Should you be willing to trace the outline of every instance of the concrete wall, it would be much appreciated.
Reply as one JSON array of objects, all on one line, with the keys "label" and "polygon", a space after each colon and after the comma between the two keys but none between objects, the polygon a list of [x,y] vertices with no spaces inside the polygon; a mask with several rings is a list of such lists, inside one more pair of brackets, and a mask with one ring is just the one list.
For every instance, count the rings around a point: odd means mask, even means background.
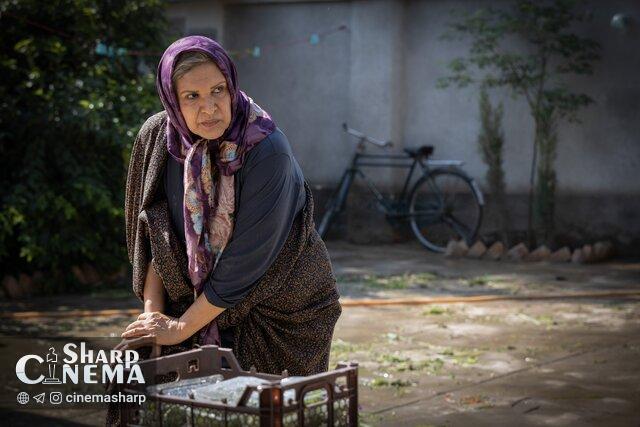
[{"label": "concrete wall", "polygon": [[[564,123],[560,126],[557,165],[559,192],[567,194],[640,194],[640,184],[637,171],[640,166],[640,93],[640,33],[638,26],[640,18],[640,3],[629,1],[591,2],[590,7],[593,12],[593,22],[582,27],[583,33],[601,42],[603,57],[593,76],[573,79],[572,86],[592,96],[596,103],[580,113],[581,124]],[[476,139],[479,130],[476,88],[439,90],[435,86],[436,78],[444,74],[444,64],[449,60],[466,52],[468,45],[462,42],[448,42],[437,39],[444,30],[451,9],[472,11],[471,5],[478,4],[464,1],[417,1],[408,3],[406,43],[407,55],[407,85],[413,89],[408,92],[407,104],[411,106],[406,122],[406,139],[430,141],[438,148],[439,155],[467,160],[470,172],[480,178],[486,169],[477,154]],[[528,108],[522,99],[513,100],[507,93],[494,94],[494,99],[505,102],[504,120],[506,143],[505,161],[508,187],[509,192],[524,192],[528,185],[532,149],[533,125]],[[622,35],[608,24],[615,12],[624,12],[636,17],[634,32]],[[492,2],[498,6],[506,2]]]},{"label": "concrete wall", "polygon": [[[236,1],[222,2],[178,2],[169,6],[171,16],[184,15],[191,26],[209,19],[222,29],[220,39],[228,50],[240,50],[257,46],[263,47],[260,57],[242,56],[236,60],[242,88],[270,112],[288,136],[308,181],[318,187],[335,185],[354,150],[353,140],[340,130],[343,121],[380,139],[393,139],[398,147],[429,144],[436,146],[435,157],[465,160],[466,170],[483,184],[485,167],[478,154],[476,143],[479,127],[476,89],[436,89],[436,79],[445,74],[447,61],[466,52],[467,43],[439,40],[453,11],[471,11],[483,5],[503,6],[506,1],[324,1]],[[640,142],[640,3],[632,0],[601,2],[594,0],[587,4],[593,14],[593,21],[579,29],[601,43],[603,57],[594,76],[574,79],[571,84],[591,95],[597,102],[580,113],[582,124],[563,123],[560,128],[557,164],[560,227],[570,234],[593,236],[604,233],[635,247],[640,233]],[[506,92],[493,92],[493,100],[505,103],[504,123],[506,140],[505,164],[508,192],[513,195],[516,226],[523,226],[525,208],[518,201],[527,190],[530,171],[533,124],[524,100],[511,98]],[[634,20],[628,33],[617,32],[609,24],[612,16],[621,11]],[[322,37],[316,46],[303,41],[311,34],[344,25],[350,29]],[[401,183],[397,172],[372,173],[380,185]],[[485,228],[490,231],[492,222],[489,217]],[[303,42],[282,45],[296,39]],[[590,216],[597,206],[598,216]]]},{"label": "concrete wall", "polygon": [[[593,14],[592,22],[581,27],[581,32],[602,44],[602,58],[593,76],[574,78],[569,82],[574,88],[590,95],[596,102],[579,113],[581,124],[564,123],[559,126],[559,143],[556,164],[558,182],[556,216],[557,244],[586,242],[601,238],[613,238],[622,253],[640,255],[640,78],[640,3],[630,1],[592,2],[588,6]],[[446,63],[454,57],[464,55],[468,47],[466,42],[451,42],[439,40],[438,35],[443,33],[451,10],[472,10],[477,3],[462,1],[415,1],[406,3],[406,75],[408,112],[405,123],[405,141],[423,141],[435,145],[437,157],[464,159],[467,163],[466,169],[483,184],[486,168],[478,155],[476,143],[479,127],[476,88],[440,90],[435,85],[437,77],[443,75]],[[523,99],[513,99],[508,92],[492,92],[493,101],[502,101],[505,106],[504,124],[506,142],[505,151],[505,168],[512,223],[515,229],[526,228],[527,207],[525,194],[528,188],[532,150],[533,123],[527,106]],[[621,33],[610,26],[611,17],[620,11],[635,18],[629,33]],[[497,228],[496,215],[492,214],[491,205],[482,226],[485,233]],[[509,2],[482,2],[499,7]]]},{"label": "concrete wall", "polygon": [[187,1],[175,0],[168,2],[166,15],[173,33],[177,36],[194,35],[196,34],[208,36],[220,42],[224,33],[224,6],[222,2],[216,1]]},{"label": "concrete wall", "polygon": [[235,59],[242,89],[270,113],[280,128],[287,134],[297,158],[309,182],[318,183],[333,182],[335,177],[346,165],[346,159],[352,147],[345,144],[339,125],[347,118],[349,103],[350,33],[339,31],[321,38],[318,44],[312,45],[305,41],[311,33],[334,29],[342,24],[348,24],[351,11],[349,3],[319,3],[306,4],[296,3],[285,4],[227,5],[225,9],[226,19],[225,48],[232,50],[240,50],[248,47],[261,46],[261,57],[245,56]]}]

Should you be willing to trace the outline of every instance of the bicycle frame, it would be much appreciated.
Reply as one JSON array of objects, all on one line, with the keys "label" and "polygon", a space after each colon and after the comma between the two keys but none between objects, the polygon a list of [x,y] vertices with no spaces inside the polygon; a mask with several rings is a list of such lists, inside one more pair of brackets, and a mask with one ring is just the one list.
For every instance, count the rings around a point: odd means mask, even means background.
[{"label": "bicycle frame", "polygon": [[343,173],[338,188],[337,200],[339,205],[337,211],[342,211],[349,191],[355,177],[358,176],[364,180],[367,186],[382,207],[386,215],[390,217],[406,217],[407,213],[398,205],[394,206],[394,201],[384,196],[378,189],[370,178],[361,169],[361,167],[384,168],[400,168],[409,169],[402,190],[399,195],[397,202],[403,203],[408,196],[409,185],[418,164],[422,170],[423,176],[430,172],[429,166],[459,166],[464,163],[460,161],[438,160],[426,160],[419,156],[413,157],[403,154],[368,154],[364,153],[359,150],[352,159],[350,167]]},{"label": "bicycle frame", "polygon": [[[352,183],[356,177],[362,178],[375,198],[379,210],[394,224],[397,219],[408,220],[415,236],[426,249],[444,253],[445,247],[424,233],[423,226],[430,226],[443,223],[454,231],[454,238],[462,237],[470,244],[475,237],[481,223],[483,201],[482,194],[475,181],[460,168],[465,162],[457,160],[429,160],[433,152],[433,146],[423,146],[404,149],[404,153],[386,154],[365,154],[366,144],[371,144],[381,148],[393,147],[393,142],[375,139],[342,123],[343,131],[358,139],[357,148],[347,168],[343,173],[338,186],[329,199],[317,229],[322,238],[326,235],[336,214],[343,211]],[[362,169],[369,168],[402,168],[408,170],[402,189],[399,193],[386,197],[380,192],[373,181]],[[476,214],[472,223],[458,221],[453,212],[453,203],[461,189],[471,193]],[[441,175],[447,180],[442,189],[437,181]],[[417,180],[412,184],[415,169],[421,169]],[[460,226],[467,228],[461,231]],[[426,198],[420,195],[427,194]]]}]

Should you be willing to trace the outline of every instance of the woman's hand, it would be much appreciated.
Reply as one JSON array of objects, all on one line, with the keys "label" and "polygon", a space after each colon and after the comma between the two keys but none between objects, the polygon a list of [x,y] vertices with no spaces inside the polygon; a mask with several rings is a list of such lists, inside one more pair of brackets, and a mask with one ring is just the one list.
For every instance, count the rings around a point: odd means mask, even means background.
[{"label": "woman's hand", "polygon": [[166,315],[159,312],[141,313],[136,321],[128,325],[121,337],[128,339],[138,337],[154,337],[157,345],[170,345],[177,344],[188,338],[183,323],[178,319]]},{"label": "woman's hand", "polygon": [[137,337],[154,337],[156,345],[171,345],[179,343],[190,337],[214,319],[226,309],[217,307],[209,303],[204,294],[201,294],[183,315],[180,319],[173,318],[156,311],[142,314],[138,317],[138,320],[130,324],[125,330],[121,337],[125,339],[129,339]]}]

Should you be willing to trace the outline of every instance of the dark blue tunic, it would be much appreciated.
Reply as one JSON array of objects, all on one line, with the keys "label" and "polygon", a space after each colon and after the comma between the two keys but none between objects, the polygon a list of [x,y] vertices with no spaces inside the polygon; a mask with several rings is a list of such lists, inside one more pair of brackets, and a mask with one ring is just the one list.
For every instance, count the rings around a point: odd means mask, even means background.
[{"label": "dark blue tunic", "polygon": [[[231,238],[220,259],[215,270],[208,276],[203,292],[210,303],[221,308],[232,307],[243,299],[268,269],[279,253],[287,237],[296,216],[303,209],[305,201],[304,177],[284,133],[278,129],[258,144],[247,154],[243,166],[235,173],[235,224]],[[164,184],[172,223],[177,236],[185,243],[183,219],[183,166],[169,154],[164,176]]]}]

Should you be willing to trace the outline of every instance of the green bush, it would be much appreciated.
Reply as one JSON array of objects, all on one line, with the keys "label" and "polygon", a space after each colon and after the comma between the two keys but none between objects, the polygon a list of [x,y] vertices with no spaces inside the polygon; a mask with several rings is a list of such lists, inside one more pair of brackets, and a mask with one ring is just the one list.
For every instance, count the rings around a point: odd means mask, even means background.
[{"label": "green bush", "polygon": [[66,290],[73,285],[70,267],[87,262],[104,272],[112,271],[126,262],[123,203],[126,174],[132,141],[145,118],[161,109],[154,87],[154,73],[161,51],[167,44],[163,4],[160,0],[124,1],[71,0],[48,2],[22,0],[0,2],[2,41],[0,45],[0,71],[2,78],[0,89],[0,177],[2,190],[0,216],[0,259],[3,275],[41,270],[57,290]]}]

